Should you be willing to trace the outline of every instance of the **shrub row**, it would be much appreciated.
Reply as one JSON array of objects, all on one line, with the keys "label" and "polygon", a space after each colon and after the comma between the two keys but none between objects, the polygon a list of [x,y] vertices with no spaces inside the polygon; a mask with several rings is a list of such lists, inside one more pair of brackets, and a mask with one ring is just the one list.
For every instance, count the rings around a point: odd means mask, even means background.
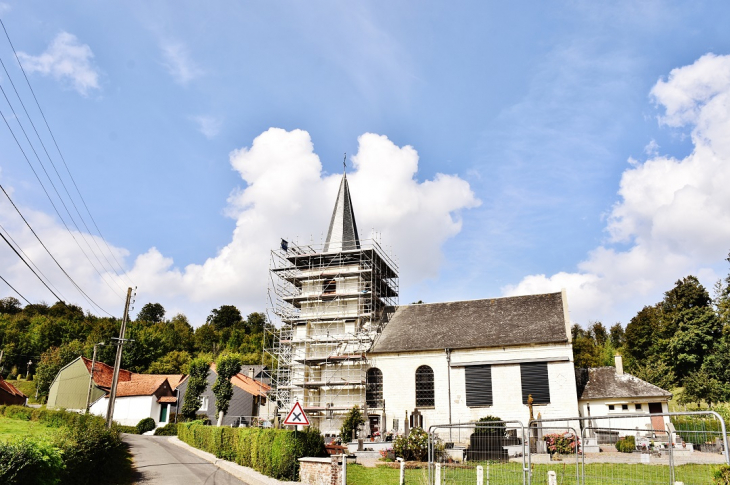
[{"label": "shrub row", "polygon": [[5,443],[0,443],[0,483],[9,485],[100,484],[118,480],[130,472],[129,457],[127,449],[121,440],[117,429],[107,430],[104,421],[101,417],[90,415],[82,415],[65,411],[27,408],[20,406],[0,406],[0,414],[10,418],[37,421],[45,424],[50,427],[57,427],[62,430],[53,438],[15,438]]},{"label": "shrub row", "polygon": [[252,468],[261,473],[277,479],[298,480],[299,466],[298,458],[309,456],[316,457],[327,456],[322,435],[315,429],[304,431],[294,431],[275,429],[216,427],[203,425],[201,421],[178,424],[178,438],[190,445],[211,453],[219,458],[235,462],[240,465]]},{"label": "shrub row", "polygon": [[635,438],[633,435],[629,435],[619,438],[615,445],[617,451],[625,453],[631,453],[636,451],[636,447]]}]

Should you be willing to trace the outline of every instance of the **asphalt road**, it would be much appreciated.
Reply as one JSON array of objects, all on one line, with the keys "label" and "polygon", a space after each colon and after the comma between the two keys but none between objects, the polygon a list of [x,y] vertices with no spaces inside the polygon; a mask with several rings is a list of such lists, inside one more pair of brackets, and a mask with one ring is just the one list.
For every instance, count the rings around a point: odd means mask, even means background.
[{"label": "asphalt road", "polygon": [[122,439],[130,445],[130,450],[133,456],[137,478],[136,482],[141,485],[246,485],[245,483],[205,460],[176,445],[169,443],[167,437],[132,435],[125,434]]}]

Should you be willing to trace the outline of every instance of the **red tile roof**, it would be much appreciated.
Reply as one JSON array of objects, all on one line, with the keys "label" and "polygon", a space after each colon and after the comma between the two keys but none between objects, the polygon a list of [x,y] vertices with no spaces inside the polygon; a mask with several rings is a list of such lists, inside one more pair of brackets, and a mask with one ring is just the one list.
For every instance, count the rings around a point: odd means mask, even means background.
[{"label": "red tile roof", "polygon": [[154,394],[167,380],[166,376],[162,375],[131,374],[131,381],[120,382],[118,383],[117,392],[117,397],[134,396],[145,396]]},{"label": "red tile roof", "polygon": [[[265,397],[267,392],[272,388],[270,386],[260,381],[258,381],[240,372],[231,378],[231,383],[237,387],[255,396],[261,396]],[[210,367],[212,371],[216,372],[216,365],[214,362]]]},{"label": "red tile roof", "polygon": [[166,375],[160,374],[160,376],[162,376],[166,377],[173,391],[174,390],[188,377],[186,375],[182,374],[174,374]]},{"label": "red tile roof", "polygon": [[[94,372],[93,381],[97,386],[108,389],[111,388],[113,377],[113,367],[98,361],[94,361]],[[132,372],[120,368],[119,377],[119,383],[126,382],[131,380]],[[84,357],[81,357],[89,372],[91,372],[91,360]]]},{"label": "red tile roof", "polygon": [[163,396],[159,398],[157,402],[160,403],[175,403],[177,400],[178,399],[174,396]]},{"label": "red tile roof", "polygon": [[27,396],[10,383],[6,381],[0,376],[0,388],[11,395],[26,398]]}]

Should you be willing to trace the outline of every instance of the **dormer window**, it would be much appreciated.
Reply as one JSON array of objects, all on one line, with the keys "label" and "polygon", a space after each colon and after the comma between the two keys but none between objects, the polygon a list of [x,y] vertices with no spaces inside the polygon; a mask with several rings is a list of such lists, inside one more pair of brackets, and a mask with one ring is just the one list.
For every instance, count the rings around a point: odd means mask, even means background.
[{"label": "dormer window", "polygon": [[323,294],[327,295],[336,293],[336,280],[334,279],[325,279],[323,282]]}]

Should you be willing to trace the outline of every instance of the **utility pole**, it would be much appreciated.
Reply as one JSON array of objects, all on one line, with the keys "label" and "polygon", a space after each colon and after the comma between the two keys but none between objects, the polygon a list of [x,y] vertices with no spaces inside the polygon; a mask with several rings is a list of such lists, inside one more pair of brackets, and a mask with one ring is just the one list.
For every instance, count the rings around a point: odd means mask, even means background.
[{"label": "utility pole", "polygon": [[92,388],[94,371],[97,352],[97,346],[102,346],[106,344],[102,343],[96,343],[93,348],[93,354],[88,389],[86,403],[85,412],[88,413],[89,411],[90,403]]},{"label": "utility pole", "polygon": [[27,381],[29,377],[29,373],[31,365],[33,364],[32,361],[33,360],[29,360],[27,364],[27,366],[26,381]]},{"label": "utility pole", "polygon": [[119,373],[121,364],[122,352],[123,346],[125,342],[125,334],[131,297],[132,295],[132,288],[130,287],[127,292],[125,307],[120,332],[120,336],[116,341],[117,349],[113,374],[112,386],[110,390],[109,400],[106,419],[106,424],[107,428],[111,429],[115,401],[117,389]]}]

